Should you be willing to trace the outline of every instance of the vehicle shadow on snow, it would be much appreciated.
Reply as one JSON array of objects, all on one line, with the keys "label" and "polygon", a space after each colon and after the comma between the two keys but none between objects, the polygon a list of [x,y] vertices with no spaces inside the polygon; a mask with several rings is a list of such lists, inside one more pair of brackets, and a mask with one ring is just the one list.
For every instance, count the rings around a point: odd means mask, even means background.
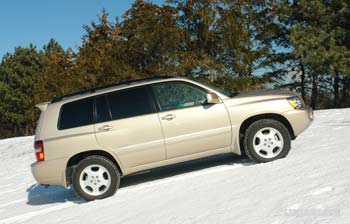
[{"label": "vehicle shadow on snow", "polygon": [[181,163],[173,165],[163,167],[128,176],[122,178],[120,186],[121,188],[141,184],[147,182],[153,181],[166,178],[193,172],[224,165],[232,166],[235,165],[240,165],[247,166],[255,164],[251,162],[246,158],[232,154],[224,154],[195,160]]},{"label": "vehicle shadow on snow", "polygon": [[51,186],[47,188],[38,184],[33,184],[26,190],[28,193],[27,200],[27,204],[30,205],[40,205],[56,203],[63,203],[69,201],[71,201],[79,204],[83,202],[75,193],[73,189],[71,188],[67,189],[61,186]]},{"label": "vehicle shadow on snow", "polygon": [[[238,165],[248,166],[255,164],[243,157],[231,154],[224,154],[196,160],[163,167],[128,176],[122,178],[120,188],[127,187],[162,179],[193,172],[225,165],[231,166]],[[34,184],[27,189],[28,195],[27,205],[39,205],[57,203],[63,203],[69,201],[79,204],[84,202],[75,193],[72,187],[68,189],[60,186],[51,186],[47,188],[38,184]]]}]

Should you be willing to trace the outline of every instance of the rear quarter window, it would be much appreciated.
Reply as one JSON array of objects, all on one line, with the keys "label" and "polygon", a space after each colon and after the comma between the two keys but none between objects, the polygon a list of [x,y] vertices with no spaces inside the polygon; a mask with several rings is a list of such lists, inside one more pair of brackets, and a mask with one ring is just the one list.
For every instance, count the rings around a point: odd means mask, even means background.
[{"label": "rear quarter window", "polygon": [[85,99],[79,100],[62,105],[60,112],[60,114],[58,124],[58,129],[61,130],[78,127],[93,124],[93,103],[92,98],[87,98]]}]

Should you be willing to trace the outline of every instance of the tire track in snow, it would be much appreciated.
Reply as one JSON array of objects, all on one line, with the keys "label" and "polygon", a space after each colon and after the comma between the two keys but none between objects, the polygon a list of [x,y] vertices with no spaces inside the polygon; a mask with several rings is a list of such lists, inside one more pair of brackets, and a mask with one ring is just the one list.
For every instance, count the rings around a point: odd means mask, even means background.
[{"label": "tire track in snow", "polygon": [[15,216],[1,220],[0,219],[0,224],[10,224],[19,222],[23,222],[33,217],[40,215],[46,214],[51,212],[56,211],[67,208],[72,207],[77,205],[76,203],[72,202],[66,202],[63,204],[59,204],[61,205],[54,206],[40,210],[26,213],[24,214]]},{"label": "tire track in snow", "polygon": [[9,190],[5,190],[0,192],[0,196],[4,194],[8,194],[9,193],[14,192],[18,189],[11,189]]},{"label": "tire track in snow", "polygon": [[15,200],[2,204],[0,204],[0,208],[13,204],[16,204],[17,203],[26,201],[27,199],[26,198],[24,199]]}]

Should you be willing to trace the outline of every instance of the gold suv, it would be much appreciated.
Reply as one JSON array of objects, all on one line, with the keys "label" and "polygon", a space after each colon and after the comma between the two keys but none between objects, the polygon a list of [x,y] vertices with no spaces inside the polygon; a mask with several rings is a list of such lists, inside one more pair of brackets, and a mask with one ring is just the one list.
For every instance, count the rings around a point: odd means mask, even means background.
[{"label": "gold suv", "polygon": [[40,185],[62,185],[66,187],[72,184],[79,195],[86,200],[102,199],[112,195],[116,192],[122,176],[158,167],[224,153],[245,154],[254,162],[267,162],[286,157],[291,147],[291,141],[308,127],[313,119],[313,111],[305,105],[301,98],[292,92],[268,91],[260,91],[235,94],[184,78],[157,77],[131,81],[101,88],[92,89],[52,99],[52,101],[36,105],[41,111],[35,135],[35,152],[37,161],[31,165],[33,175]]}]

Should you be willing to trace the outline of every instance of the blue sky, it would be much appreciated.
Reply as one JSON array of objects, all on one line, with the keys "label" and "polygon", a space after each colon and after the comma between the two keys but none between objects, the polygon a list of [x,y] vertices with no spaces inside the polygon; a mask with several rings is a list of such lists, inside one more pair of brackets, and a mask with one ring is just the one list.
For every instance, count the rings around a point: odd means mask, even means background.
[{"label": "blue sky", "polygon": [[[111,19],[122,15],[132,4],[134,0],[59,0],[55,1],[45,0],[9,0],[7,1],[2,1],[0,7],[0,58],[7,52],[13,52],[16,46],[29,46],[29,42],[35,44],[39,49],[48,42],[50,38],[54,38],[65,48],[71,47],[75,50],[81,43],[81,36],[85,33],[81,26],[84,24],[90,24],[91,21],[97,20],[97,15],[100,15],[103,8],[106,8],[109,13]],[[157,4],[162,4],[163,0],[152,0]]]}]

